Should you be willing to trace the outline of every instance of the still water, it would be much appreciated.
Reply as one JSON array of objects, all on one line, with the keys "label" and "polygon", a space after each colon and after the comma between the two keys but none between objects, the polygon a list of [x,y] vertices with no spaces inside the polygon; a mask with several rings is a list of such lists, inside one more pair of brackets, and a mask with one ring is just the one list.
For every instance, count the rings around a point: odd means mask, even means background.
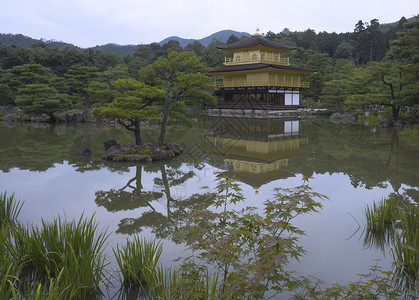
[{"label": "still water", "polygon": [[[0,191],[10,193],[25,202],[19,220],[24,223],[40,224],[42,220],[52,220],[61,214],[69,219],[94,215],[100,226],[110,233],[109,249],[137,234],[164,240],[163,264],[172,265],[174,259],[185,254],[183,246],[173,242],[172,237],[186,212],[205,200],[208,194],[215,189],[215,172],[226,172],[238,178],[247,200],[238,206],[259,206],[273,195],[274,188],[300,186],[303,176],[311,176],[310,183],[314,190],[329,197],[321,212],[298,218],[295,223],[307,233],[300,241],[309,254],[299,262],[292,262],[290,268],[304,275],[312,275],[328,283],[347,283],[359,279],[359,274],[365,274],[371,266],[378,264],[384,269],[391,269],[392,258],[388,250],[370,249],[364,242],[363,227],[366,223],[364,213],[365,207],[393,193],[406,196],[413,201],[419,201],[419,142],[417,138],[395,131],[357,125],[332,124],[329,120],[318,118],[302,120],[267,120],[202,118],[191,128],[175,127],[168,132],[167,141],[182,144],[185,152],[173,161],[141,164],[104,162],[101,158],[104,141],[111,138],[122,144],[133,143],[133,136],[123,128],[93,124],[60,125],[38,124],[19,124],[15,127],[0,126]],[[159,129],[149,126],[143,130],[143,140],[154,143]],[[89,157],[81,154],[87,147],[93,152]]]}]

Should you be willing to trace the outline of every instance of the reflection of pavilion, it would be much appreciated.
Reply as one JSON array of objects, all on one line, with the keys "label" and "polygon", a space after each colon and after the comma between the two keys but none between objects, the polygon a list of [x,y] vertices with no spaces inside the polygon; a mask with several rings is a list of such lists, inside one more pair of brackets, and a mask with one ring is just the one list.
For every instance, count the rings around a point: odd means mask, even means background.
[{"label": "reflection of pavilion", "polygon": [[210,146],[208,152],[221,155],[223,158],[224,166],[230,170],[227,172],[233,174],[237,179],[254,187],[258,187],[271,181],[282,178],[294,176],[288,169],[289,158],[301,154],[300,145],[308,143],[308,138],[299,137],[299,120],[277,122],[269,124],[256,123],[235,123],[221,124],[208,133],[206,137],[206,141]]}]

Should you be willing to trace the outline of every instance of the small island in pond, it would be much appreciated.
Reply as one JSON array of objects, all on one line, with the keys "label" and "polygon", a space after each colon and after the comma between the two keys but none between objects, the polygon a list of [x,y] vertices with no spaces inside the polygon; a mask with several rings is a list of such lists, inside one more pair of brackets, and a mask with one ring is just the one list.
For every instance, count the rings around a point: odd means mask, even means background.
[{"label": "small island in pond", "polygon": [[140,145],[120,145],[114,140],[110,140],[103,142],[106,150],[104,154],[102,155],[102,159],[110,160],[116,162],[124,161],[135,162],[145,162],[158,161],[172,158],[180,155],[183,151],[182,147],[178,144],[172,143],[166,144],[160,147],[147,143]]}]

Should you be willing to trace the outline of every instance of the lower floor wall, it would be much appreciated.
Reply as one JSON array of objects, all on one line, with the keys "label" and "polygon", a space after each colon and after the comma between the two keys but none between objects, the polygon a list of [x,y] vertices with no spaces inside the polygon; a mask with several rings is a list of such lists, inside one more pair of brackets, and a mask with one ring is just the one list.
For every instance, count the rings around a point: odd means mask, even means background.
[{"label": "lower floor wall", "polygon": [[254,89],[256,90],[247,89],[245,90],[226,90],[220,91],[215,95],[222,96],[223,100],[221,104],[228,105],[235,104],[248,105],[252,106],[253,105],[283,106],[298,106],[300,103],[300,90],[269,89],[263,90]]}]

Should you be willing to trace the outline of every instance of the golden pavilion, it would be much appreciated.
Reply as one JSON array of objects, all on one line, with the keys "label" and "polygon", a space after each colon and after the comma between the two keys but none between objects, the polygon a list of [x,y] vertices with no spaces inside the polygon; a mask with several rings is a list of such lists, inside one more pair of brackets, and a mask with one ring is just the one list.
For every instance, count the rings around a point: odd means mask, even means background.
[{"label": "golden pavilion", "polygon": [[216,95],[222,98],[222,102],[218,104],[219,108],[281,109],[288,108],[297,108],[300,104],[300,91],[309,87],[309,83],[301,81],[301,75],[314,73],[317,70],[300,68],[291,66],[288,57],[280,57],[285,53],[293,51],[297,48],[269,40],[259,34],[256,34],[251,37],[231,44],[219,46],[218,49],[229,54],[233,57],[226,57],[223,65],[210,70],[209,73],[214,79],[214,83],[218,89]]}]

